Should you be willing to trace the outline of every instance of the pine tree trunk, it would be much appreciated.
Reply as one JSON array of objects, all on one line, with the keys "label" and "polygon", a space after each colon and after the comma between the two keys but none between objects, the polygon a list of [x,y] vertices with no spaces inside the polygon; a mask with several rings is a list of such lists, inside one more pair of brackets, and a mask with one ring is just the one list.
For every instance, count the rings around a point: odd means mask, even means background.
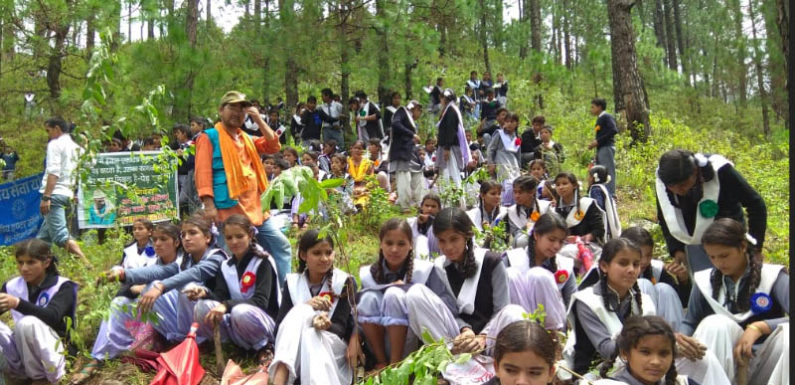
[{"label": "pine tree trunk", "polygon": [[562,12],[563,14],[563,41],[565,53],[565,64],[566,68],[571,69],[572,67],[572,56],[570,38],[570,29],[569,6],[569,0],[563,0]]},{"label": "pine tree trunk", "polygon": [[785,101],[787,102],[782,108],[785,121],[785,127],[789,127],[789,109],[788,109],[790,97],[789,96],[790,85],[788,77],[790,73],[790,29],[790,1],[786,0],[776,0],[776,25],[777,25],[780,37],[782,54],[784,58],[785,68],[784,74],[786,74],[783,87],[787,96]]},{"label": "pine tree trunk", "polygon": [[[340,55],[340,89],[341,100],[346,103],[350,96],[349,78],[351,73],[349,60],[350,56],[350,50],[348,38],[349,20],[351,10],[349,6],[351,0],[338,0],[340,4],[338,6],[338,36]],[[349,132],[350,126],[350,121],[347,109],[344,109],[342,118],[343,128],[343,133]]]},{"label": "pine tree trunk", "polygon": [[635,46],[635,38],[631,16],[631,10],[636,1],[632,0],[608,0],[607,8],[610,27],[613,76],[619,78],[618,89],[614,89],[616,104],[616,113],[621,115],[628,124],[634,142],[639,141],[644,143],[650,133],[649,113],[643,83],[638,70]]},{"label": "pine tree trunk", "polygon": [[491,73],[491,68],[489,58],[488,49],[487,32],[486,30],[487,26],[486,19],[487,13],[486,15],[487,10],[485,6],[485,0],[479,0],[480,10],[479,8],[480,18],[480,25],[479,38],[480,42],[483,52],[483,57],[485,66],[487,71]]},{"label": "pine tree trunk", "polygon": [[541,12],[539,0],[529,0],[530,4],[531,36],[531,47],[535,52],[540,53],[541,51],[541,29],[542,27]]},{"label": "pine tree trunk", "polygon": [[379,104],[382,109],[391,104],[389,87],[390,79],[389,52],[388,37],[389,35],[386,5],[388,0],[375,0],[376,12],[376,17],[378,22],[375,28],[377,39],[378,49],[377,53],[378,79],[377,89]]},{"label": "pine tree trunk", "polygon": [[[533,0],[520,0],[516,3],[520,5],[519,10],[519,17],[522,34],[526,33],[528,25],[529,19],[529,10],[532,6],[528,3]],[[526,59],[528,52],[528,41],[532,40],[525,37],[520,44],[519,49],[519,56],[522,60]],[[530,26],[531,31],[532,30],[533,26]],[[524,6],[521,4],[524,3]]]},{"label": "pine tree trunk", "polygon": [[212,24],[212,12],[211,1],[213,0],[206,0],[206,24],[208,31]]},{"label": "pine tree trunk", "polygon": [[737,65],[736,69],[737,87],[739,94],[740,107],[747,107],[747,69],[745,61],[747,55],[745,38],[743,34],[743,15],[739,0],[731,0],[731,7],[734,18],[734,36],[736,48],[736,53]]},{"label": "pine tree trunk", "polygon": [[[54,114],[60,114],[61,110],[59,100],[61,93],[60,77],[62,70],[62,64],[63,58],[66,54],[65,49],[70,27],[69,21],[65,18],[60,20],[50,19],[48,24],[52,30],[54,42],[52,47],[49,52],[46,78],[50,95],[51,103],[51,109]],[[73,10],[73,0],[66,0],[66,11],[69,15]]]},{"label": "pine tree trunk", "polygon": [[757,82],[758,90],[762,108],[763,126],[763,131],[766,137],[770,138],[770,127],[767,94],[764,83],[764,80],[761,54],[759,47],[759,42],[757,38],[756,18],[755,17],[753,0],[748,0],[748,10],[751,21],[753,43],[754,55],[754,60]]},{"label": "pine tree trunk", "polygon": [[556,5],[553,4],[552,9],[552,20],[551,43],[551,47],[555,63],[560,63],[560,59],[559,34],[560,24],[559,20],[559,16]]},{"label": "pine tree trunk", "polygon": [[95,45],[95,37],[96,33],[95,28],[95,23],[96,17],[94,12],[90,9],[86,22],[86,57],[89,61],[93,53],[93,49]]},{"label": "pine tree trunk", "polygon": [[682,24],[682,19],[680,9],[680,0],[672,0],[673,13],[676,35],[676,39],[679,51],[679,60],[682,68],[682,72],[687,83],[689,84],[689,76],[686,50],[685,48]]},{"label": "pine tree trunk", "polygon": [[[412,78],[412,74],[413,70],[417,67],[418,61],[415,56],[414,62],[407,61],[404,65],[404,85],[405,97],[407,101],[411,100],[413,93]],[[406,44],[406,58],[412,57],[411,46]]]},{"label": "pine tree trunk", "polygon": [[187,0],[186,28],[186,34],[188,38],[189,43],[192,48],[195,48],[196,44],[197,36],[198,14],[198,6],[199,0]]},{"label": "pine tree trunk", "polygon": [[673,20],[671,0],[665,0],[664,5],[664,15],[666,28],[666,38],[668,65],[671,70],[678,71],[676,51],[676,35]]},{"label": "pine tree trunk", "polygon": [[666,58],[667,56],[667,43],[665,26],[662,0],[655,0],[654,16],[653,21],[655,35],[657,39],[658,46],[662,47],[666,52]]}]

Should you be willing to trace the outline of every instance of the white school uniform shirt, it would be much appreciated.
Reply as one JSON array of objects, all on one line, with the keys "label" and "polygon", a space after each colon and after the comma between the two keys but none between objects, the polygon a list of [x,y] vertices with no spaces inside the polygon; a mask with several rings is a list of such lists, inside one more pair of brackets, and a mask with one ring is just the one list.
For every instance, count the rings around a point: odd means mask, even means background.
[{"label": "white school uniform shirt", "polygon": [[[721,304],[726,303],[727,293],[726,285],[721,285],[717,299],[713,299],[713,291],[711,283],[711,274],[715,268],[699,271],[694,274],[694,279],[696,286],[701,292],[703,296],[716,315],[725,315],[739,323],[743,322],[754,315],[752,309],[742,313],[732,313],[725,307]],[[763,293],[767,295],[767,300],[772,300],[771,292],[778,276],[784,267],[780,265],[770,264],[763,264],[761,271],[760,282],[754,294],[759,293]],[[739,290],[741,285],[735,285],[735,290]],[[734,292],[733,298],[738,298],[738,293]]]},{"label": "white school uniform shirt", "polygon": [[[623,329],[623,325],[616,312],[610,311],[606,308],[602,295],[598,295],[593,292],[594,285],[573,293],[568,312],[568,322],[571,327],[568,332],[568,337],[565,345],[563,349],[563,358],[569,368],[574,367],[574,350],[576,343],[576,319],[574,305],[578,300],[590,308],[602,322],[611,334],[614,341]],[[641,293],[641,304],[642,308],[638,310],[636,301],[631,300],[631,309],[630,313],[634,315],[656,315],[656,308],[654,302],[647,294]],[[635,296],[634,289],[631,289],[630,295]]]},{"label": "white school uniform shirt", "polygon": [[[475,248],[474,253],[474,257],[477,267],[476,273],[471,277],[465,279],[459,292],[456,298],[457,305],[460,313],[469,315],[473,314],[475,309],[474,305],[477,294],[477,289],[480,279],[485,255],[488,250],[481,248]],[[449,281],[446,275],[445,266],[451,264],[445,256],[439,256],[433,262],[439,269],[443,275],[443,281],[449,286]],[[453,292],[451,288],[451,293]]]},{"label": "white school uniform shirt", "polygon": [[[659,169],[655,172],[656,178],[655,186],[657,198],[663,217],[671,235],[678,240],[686,245],[693,245],[701,243],[701,238],[704,232],[714,221],[716,217],[706,218],[701,215],[700,210],[696,210],[697,212],[693,234],[690,234],[684,222],[681,209],[673,205],[669,198],[666,187],[659,177]],[[703,183],[703,195],[698,205],[710,199],[717,204],[720,190],[720,182],[717,174],[720,169],[726,165],[732,165],[732,163],[721,155],[711,155],[708,159],[709,163],[715,172],[715,177],[711,180]],[[695,156],[703,156],[700,153]]]},{"label": "white school uniform shirt", "polygon": [[[287,275],[286,282],[288,293],[293,304],[294,305],[305,303],[313,297],[310,290],[310,285],[306,273],[292,273]],[[329,293],[333,293],[332,304],[328,312],[330,318],[333,314],[340,300],[338,297],[342,292],[345,282],[350,275],[343,271],[336,268],[334,269],[331,283],[324,281],[319,294]]]},{"label": "white school uniform shirt", "polygon": [[[414,259],[413,264],[412,277],[411,284],[425,284],[434,268],[434,264],[432,262],[420,259]],[[391,284],[377,284],[370,271],[371,264],[361,267],[359,273],[362,289],[366,289],[379,290],[390,285]]]},{"label": "white school uniform shirt", "polygon": [[[467,211],[467,214],[473,222],[475,226],[479,231],[483,231],[483,214],[480,206],[477,206]],[[494,220],[491,224],[492,225],[498,220],[503,221],[507,213],[507,208],[500,205],[496,214]]]},{"label": "white school uniform shirt", "polygon": [[47,144],[46,163],[46,168],[42,180],[42,185],[39,192],[43,194],[47,183],[48,175],[51,174],[58,177],[52,192],[53,195],[61,195],[71,197],[74,195],[75,175],[78,159],[82,150],[72,139],[67,132],[57,138],[52,140]]},{"label": "white school uniform shirt", "polygon": [[[158,258],[154,251],[150,241],[146,246],[139,254],[137,242],[134,241],[124,249],[123,254],[124,255],[121,267],[125,269],[129,269],[150,266],[156,264],[158,260]],[[147,254],[149,251],[151,255]]]},{"label": "white school uniform shirt", "polygon": [[[528,235],[533,228],[535,223],[530,217],[532,213],[525,217],[519,211],[519,206],[515,204],[507,208],[506,212],[506,216],[512,227],[519,229]],[[540,200],[536,200],[537,203],[534,206],[533,211],[538,212],[539,216],[549,212],[551,204],[549,201]],[[526,228],[529,222],[531,225],[529,229]]]},{"label": "white school uniform shirt", "polygon": [[[505,257],[508,261],[510,265],[507,269],[514,269],[520,273],[524,274],[533,267],[538,267],[545,268],[541,266],[530,266],[530,263],[527,247],[522,248],[516,248],[505,251]],[[574,260],[566,257],[556,257],[557,272],[553,272],[556,284],[559,290],[562,290],[569,278],[574,277],[574,273],[573,269],[574,265]]]},{"label": "white school uniform shirt", "polygon": [[[26,301],[30,298],[26,281],[21,276],[10,279],[6,284],[6,293],[10,295]],[[55,294],[59,291],[63,284],[72,281],[59,275],[55,284],[46,290],[42,290],[36,300],[35,305],[38,307],[46,307]],[[15,324],[25,315],[14,309],[10,309],[11,314]],[[74,301],[78,301],[76,297]]]},{"label": "white school uniform shirt", "polygon": [[[231,300],[247,300],[253,297],[255,293],[256,279],[256,273],[260,265],[264,259],[260,257],[252,257],[246,267],[242,277],[238,277],[237,267],[237,263],[229,264],[229,261],[222,262],[220,269],[228,288]],[[254,275],[254,282],[249,283],[250,287],[244,291],[243,286],[243,281],[249,275]],[[275,279],[276,283],[277,303],[281,306],[281,290],[279,280]],[[277,270],[275,263],[272,258],[267,258],[268,262],[271,266],[275,277]]]}]

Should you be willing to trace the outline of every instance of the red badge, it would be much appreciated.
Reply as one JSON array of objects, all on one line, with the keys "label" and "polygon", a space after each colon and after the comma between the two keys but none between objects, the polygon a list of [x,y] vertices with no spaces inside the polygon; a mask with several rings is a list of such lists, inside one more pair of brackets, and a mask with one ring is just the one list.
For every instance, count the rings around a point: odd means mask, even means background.
[{"label": "red badge", "polygon": [[254,273],[250,272],[246,272],[243,276],[241,280],[241,287],[240,289],[242,293],[245,293],[255,284],[256,280],[256,276]]},{"label": "red badge", "polygon": [[530,214],[530,219],[534,222],[538,221],[538,220],[540,217],[540,213],[537,211],[533,211],[531,215]]},{"label": "red badge", "polygon": [[522,142],[521,143],[521,138],[519,137],[517,137],[514,142],[515,146],[520,146]]},{"label": "red badge", "polygon": [[325,291],[327,292],[322,292],[318,294],[319,297],[327,299],[329,302],[333,304],[334,298],[336,297],[333,292]]},{"label": "red badge", "polygon": [[569,277],[569,273],[567,271],[563,270],[558,270],[554,275],[555,279],[558,284],[562,284],[566,282],[567,281]]}]

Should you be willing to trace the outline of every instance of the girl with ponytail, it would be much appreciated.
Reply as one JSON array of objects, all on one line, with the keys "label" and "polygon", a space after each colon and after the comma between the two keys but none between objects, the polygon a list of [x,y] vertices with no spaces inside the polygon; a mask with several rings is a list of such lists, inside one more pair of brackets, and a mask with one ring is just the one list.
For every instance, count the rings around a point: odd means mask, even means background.
[{"label": "girl with ponytail", "polygon": [[[640,384],[663,385],[700,385],[695,381],[683,375],[678,375],[675,360],[677,356],[677,342],[672,328],[663,318],[655,316],[631,316],[625,323],[620,335],[616,338],[616,350],[610,359],[605,360],[600,370],[600,376],[607,379],[596,381],[594,385],[623,385]],[[624,364],[609,377],[606,376],[614,364],[617,357]]]},{"label": "girl with ponytail", "polygon": [[352,299],[347,293],[356,291],[356,283],[350,275],[334,267],[335,254],[333,240],[327,235],[321,237],[318,230],[310,229],[303,234],[298,242],[298,273],[288,274],[276,323],[277,329],[274,357],[269,369],[269,375],[275,385],[291,384],[300,379],[300,383],[340,385],[350,384],[360,351],[358,333],[354,326]]},{"label": "girl with ponytail", "polygon": [[[512,322],[521,319],[524,309],[517,305],[510,304],[505,268],[498,253],[475,247],[473,238],[474,234],[474,225],[465,211],[454,207],[443,209],[436,217],[433,230],[438,242],[442,254],[434,262],[444,274],[444,278],[455,296],[459,317],[455,328],[446,321],[443,326],[430,331],[435,340],[442,337],[454,339],[453,350],[457,352],[471,352],[489,348],[500,330]],[[491,337],[487,345],[487,336]]]},{"label": "girl with ponytail", "polygon": [[565,218],[570,234],[560,254],[574,259],[577,272],[581,275],[590,270],[594,254],[598,254],[604,241],[605,229],[604,214],[592,198],[580,196],[579,185],[576,177],[570,173],[560,173],[555,178],[555,189],[559,197],[554,210]]},{"label": "girl with ponytail", "polygon": [[[101,274],[96,283],[121,281],[121,287],[111,302],[109,316],[101,322],[91,353],[92,360],[85,364],[71,379],[70,384],[78,384],[83,382],[93,375],[97,368],[103,365],[105,361],[112,359],[129,350],[135,339],[127,325],[131,323],[141,323],[132,312],[124,310],[133,306],[140,295],[150,282],[156,279],[164,279],[179,272],[179,267],[183,257],[183,252],[180,239],[180,226],[170,222],[162,222],[155,225],[151,233],[152,244],[157,261],[154,265],[128,269],[121,266],[115,266],[108,271]],[[151,273],[151,280],[135,278],[147,271]],[[145,327],[151,329],[151,324]]]},{"label": "girl with ponytail", "polygon": [[[566,342],[563,352],[563,356],[570,368],[579,373],[588,373],[593,357],[598,356],[605,360],[611,360],[616,350],[617,342],[615,338],[621,331],[626,320],[633,316],[655,315],[655,305],[650,297],[640,291],[637,281],[640,272],[641,250],[636,244],[624,237],[608,241],[605,245],[598,265],[599,273],[599,282],[574,293],[568,317],[574,332]],[[692,377],[700,383],[706,385],[716,385],[729,383],[716,358],[693,339],[676,334],[676,340],[684,350],[676,363],[679,371]]]},{"label": "girl with ponytail", "polygon": [[[77,302],[77,284],[66,278],[59,275],[56,262],[49,245],[40,239],[32,238],[16,244],[14,258],[20,275],[5,282],[0,289],[0,314],[10,312],[13,320],[13,329],[0,320],[0,358],[4,362],[0,367],[0,376],[13,376],[31,380],[35,383],[57,383],[65,373],[66,354],[63,342],[69,343],[69,324],[74,325]],[[77,352],[71,349],[71,355]]]},{"label": "girl with ponytail", "polygon": [[273,344],[275,329],[274,320],[278,314],[280,295],[278,276],[274,259],[256,242],[256,230],[249,218],[240,214],[233,214],[223,222],[223,236],[233,257],[223,263],[214,278],[216,287],[211,291],[203,287],[195,287],[188,296],[191,300],[198,300],[193,309],[193,318],[199,325],[197,332],[197,341],[212,339],[213,327],[220,327],[224,340],[229,340],[244,350],[257,352],[258,363],[263,364],[273,352],[265,347]]},{"label": "girl with ponytail", "polygon": [[[379,257],[376,263],[361,267],[359,276],[362,284],[362,290],[359,295],[358,318],[366,340],[375,359],[375,368],[379,369],[400,360],[415,348],[423,329],[445,320],[450,320],[455,329],[455,315],[457,311],[454,297],[440,277],[444,274],[428,260],[414,259],[412,251],[411,229],[405,220],[393,217],[382,225],[379,235],[380,242]],[[407,338],[410,329],[412,333],[411,338]],[[426,310],[420,311],[413,311],[421,308]]]},{"label": "girl with ponytail", "polygon": [[[747,376],[749,384],[789,383],[789,378],[788,361],[784,353],[788,350],[789,326],[789,276],[784,266],[762,263],[753,256],[755,239],[745,233],[745,228],[741,223],[729,218],[716,219],[705,231],[701,239],[704,249],[715,268],[696,272],[693,279],[695,284],[689,301],[687,314],[682,327],[682,333],[704,343],[717,357],[729,378],[733,380],[742,374]],[[785,377],[770,378],[773,372],[780,373]],[[740,369],[740,363],[746,363],[744,369]]]},{"label": "girl with ponytail", "polygon": [[621,236],[621,226],[618,214],[616,203],[609,192],[607,186],[611,179],[606,167],[599,165],[595,165],[588,170],[588,196],[593,199],[604,214],[605,230],[606,228],[605,239],[607,240]]},{"label": "girl with ponytail", "polygon": [[515,204],[508,207],[506,216],[508,223],[508,232],[513,238],[511,246],[515,248],[522,248],[527,246],[529,239],[529,235],[540,216],[548,212],[550,205],[548,201],[538,201],[536,188],[540,182],[534,177],[530,175],[524,175],[515,179],[513,183],[513,193]]},{"label": "girl with ponytail", "polygon": [[[478,204],[467,212],[475,227],[482,232],[484,228],[496,226],[503,220],[507,213],[506,209],[501,203],[501,196],[503,192],[503,186],[499,183],[493,180],[487,180],[480,183],[480,193],[478,199]],[[488,242],[484,242],[481,246],[488,248]]]},{"label": "girl with ponytail", "polygon": [[507,267],[506,271],[511,302],[521,306],[529,313],[534,312],[539,305],[543,305],[546,314],[545,327],[551,330],[564,330],[566,326],[566,308],[576,287],[573,271],[573,260],[566,258],[557,258],[556,254],[561,248],[568,233],[568,229],[563,218],[553,212],[541,216],[533,229],[527,249],[516,249],[508,250],[502,258]]}]

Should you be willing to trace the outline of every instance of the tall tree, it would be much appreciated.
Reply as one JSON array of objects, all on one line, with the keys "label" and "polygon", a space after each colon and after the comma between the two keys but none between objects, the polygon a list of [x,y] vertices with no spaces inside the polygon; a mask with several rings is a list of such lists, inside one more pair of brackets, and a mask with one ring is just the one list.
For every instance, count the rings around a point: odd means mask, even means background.
[{"label": "tall tree", "polygon": [[681,9],[680,11],[681,1],[679,0],[672,0],[671,4],[673,8],[673,13],[677,44],[679,52],[679,61],[682,68],[682,72],[687,83],[689,83],[689,75],[686,54],[685,39],[683,35]]},{"label": "tall tree", "polygon": [[541,53],[541,30],[542,26],[541,11],[539,0],[529,0],[530,6],[531,36],[531,48],[537,53]]},{"label": "tall tree", "polygon": [[653,21],[653,25],[658,46],[662,47],[666,52],[667,56],[667,42],[664,18],[663,5],[663,0],[654,0],[655,2],[654,14]]},{"label": "tall tree", "polygon": [[664,14],[666,30],[666,41],[668,65],[671,70],[678,71],[676,51],[676,36],[673,19],[671,0],[664,0]]},{"label": "tall tree", "polygon": [[770,137],[770,127],[768,106],[767,93],[765,85],[762,62],[762,55],[757,38],[757,34],[756,19],[754,11],[754,0],[748,0],[748,11],[751,22],[753,43],[752,44],[754,53],[753,58],[755,67],[758,91],[762,109],[763,127],[763,131],[766,137]]},{"label": "tall tree", "polygon": [[486,71],[491,72],[491,67],[489,58],[488,47],[489,46],[487,36],[487,25],[488,9],[485,0],[478,0],[479,8],[479,41],[481,45],[483,56],[484,64],[486,68]]},{"label": "tall tree", "polygon": [[377,91],[379,103],[382,108],[390,105],[389,90],[389,85],[390,81],[389,76],[390,72],[389,61],[389,46],[388,42],[389,30],[389,26],[390,22],[387,17],[387,0],[375,0],[376,14],[376,19],[374,26],[377,41],[376,43],[378,48],[376,52],[378,77]]},{"label": "tall tree", "polygon": [[563,24],[563,43],[565,54],[565,64],[566,68],[571,69],[572,67],[572,50],[570,38],[570,21],[569,0],[562,0],[562,6],[561,8]]},{"label": "tall tree", "polygon": [[631,9],[635,4],[635,0],[608,0],[607,5],[608,16],[610,29],[614,92],[614,98],[616,111],[628,125],[634,142],[636,141],[645,142],[651,131],[645,88],[637,66],[637,56],[635,46],[635,36],[631,16]]},{"label": "tall tree", "polygon": [[206,12],[206,24],[208,31],[212,24],[212,0],[206,0],[206,4],[205,8]]},{"label": "tall tree", "polygon": [[745,107],[747,104],[747,70],[746,63],[747,51],[746,40],[743,31],[743,22],[744,18],[740,2],[740,0],[730,0],[730,5],[733,15],[735,54],[737,61],[733,75],[737,80],[737,90],[739,94],[739,98],[740,106]]},{"label": "tall tree", "polygon": [[[284,80],[285,98],[286,104],[290,109],[298,104],[298,66],[294,55],[287,53],[285,63]],[[293,47],[291,43],[295,37],[295,12],[294,8],[295,0],[278,0],[280,24],[282,34],[284,37],[284,47]]]}]

